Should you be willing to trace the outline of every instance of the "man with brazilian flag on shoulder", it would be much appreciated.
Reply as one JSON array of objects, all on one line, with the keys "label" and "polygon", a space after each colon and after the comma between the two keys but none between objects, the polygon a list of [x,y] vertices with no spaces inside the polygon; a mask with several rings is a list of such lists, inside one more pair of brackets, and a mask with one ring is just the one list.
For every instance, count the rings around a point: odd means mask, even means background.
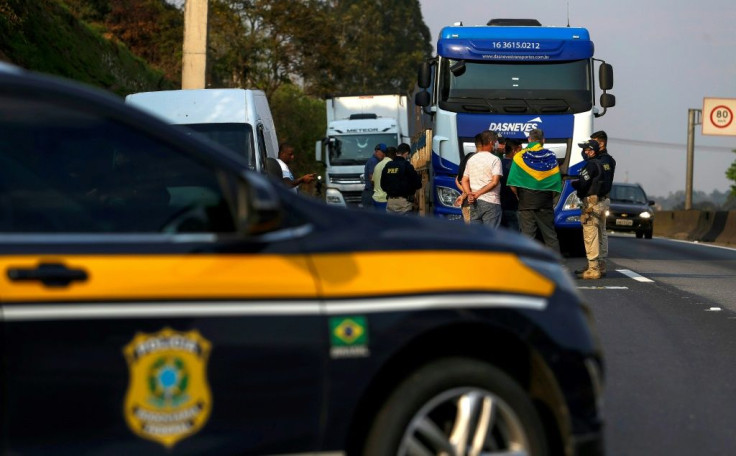
[{"label": "man with brazilian flag on shoulder", "polygon": [[544,132],[540,129],[534,129],[529,134],[528,138],[529,142],[527,147],[514,156],[509,173],[507,184],[519,199],[518,214],[520,228],[523,234],[532,239],[536,239],[538,231],[546,245],[560,254],[559,243],[554,225],[554,202],[562,187],[561,176],[556,156],[552,151],[543,148],[544,140]]}]

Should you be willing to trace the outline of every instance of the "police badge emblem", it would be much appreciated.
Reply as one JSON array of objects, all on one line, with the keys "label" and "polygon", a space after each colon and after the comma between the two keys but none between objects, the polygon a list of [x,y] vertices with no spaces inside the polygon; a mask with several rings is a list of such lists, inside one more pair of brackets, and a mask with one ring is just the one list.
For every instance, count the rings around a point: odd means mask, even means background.
[{"label": "police badge emblem", "polygon": [[209,417],[212,405],[212,398],[206,374],[211,345],[198,331],[180,332],[165,328],[159,332],[152,334],[138,333],[123,350],[129,369],[129,384],[124,403],[124,414],[126,422],[133,432],[143,438],[151,440],[170,448],[179,441],[194,434],[203,428]]}]

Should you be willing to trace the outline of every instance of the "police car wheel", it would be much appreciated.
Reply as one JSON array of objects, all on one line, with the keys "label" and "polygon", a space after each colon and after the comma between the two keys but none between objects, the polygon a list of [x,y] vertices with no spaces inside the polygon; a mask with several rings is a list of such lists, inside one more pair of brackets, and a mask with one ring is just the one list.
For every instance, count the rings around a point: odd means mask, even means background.
[{"label": "police car wheel", "polygon": [[647,239],[652,239],[653,233],[653,229],[649,229],[644,233],[644,237]]},{"label": "police car wheel", "polygon": [[396,388],[378,413],[368,434],[363,454],[370,456],[388,455],[407,456],[423,454],[485,454],[548,455],[548,450],[540,418],[525,391],[509,376],[500,370],[482,361],[462,358],[446,358],[426,365],[413,373]]}]

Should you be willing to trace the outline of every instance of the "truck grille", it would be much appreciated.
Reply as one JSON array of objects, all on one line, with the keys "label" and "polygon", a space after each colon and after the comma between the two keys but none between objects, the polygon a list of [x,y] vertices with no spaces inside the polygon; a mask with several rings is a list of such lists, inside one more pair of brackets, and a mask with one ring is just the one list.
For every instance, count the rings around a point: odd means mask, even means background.
[{"label": "truck grille", "polygon": [[330,174],[329,177],[331,183],[340,184],[365,184],[361,174]]},{"label": "truck grille", "polygon": [[346,191],[342,193],[343,197],[347,206],[356,206],[361,203],[362,191]]}]

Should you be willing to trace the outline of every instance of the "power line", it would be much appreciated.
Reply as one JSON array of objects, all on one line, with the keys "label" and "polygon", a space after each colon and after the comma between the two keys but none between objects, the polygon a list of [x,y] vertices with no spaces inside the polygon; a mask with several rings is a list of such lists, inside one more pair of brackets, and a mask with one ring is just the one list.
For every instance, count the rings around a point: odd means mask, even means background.
[{"label": "power line", "polygon": [[[684,144],[671,143],[652,141],[637,140],[617,138],[609,138],[609,142],[613,142],[639,146],[653,146],[662,148],[682,150],[686,150],[687,146]],[[695,149],[698,150],[716,152],[732,152],[736,150],[736,146],[732,147],[722,146],[709,146],[699,145],[695,144]]]}]

